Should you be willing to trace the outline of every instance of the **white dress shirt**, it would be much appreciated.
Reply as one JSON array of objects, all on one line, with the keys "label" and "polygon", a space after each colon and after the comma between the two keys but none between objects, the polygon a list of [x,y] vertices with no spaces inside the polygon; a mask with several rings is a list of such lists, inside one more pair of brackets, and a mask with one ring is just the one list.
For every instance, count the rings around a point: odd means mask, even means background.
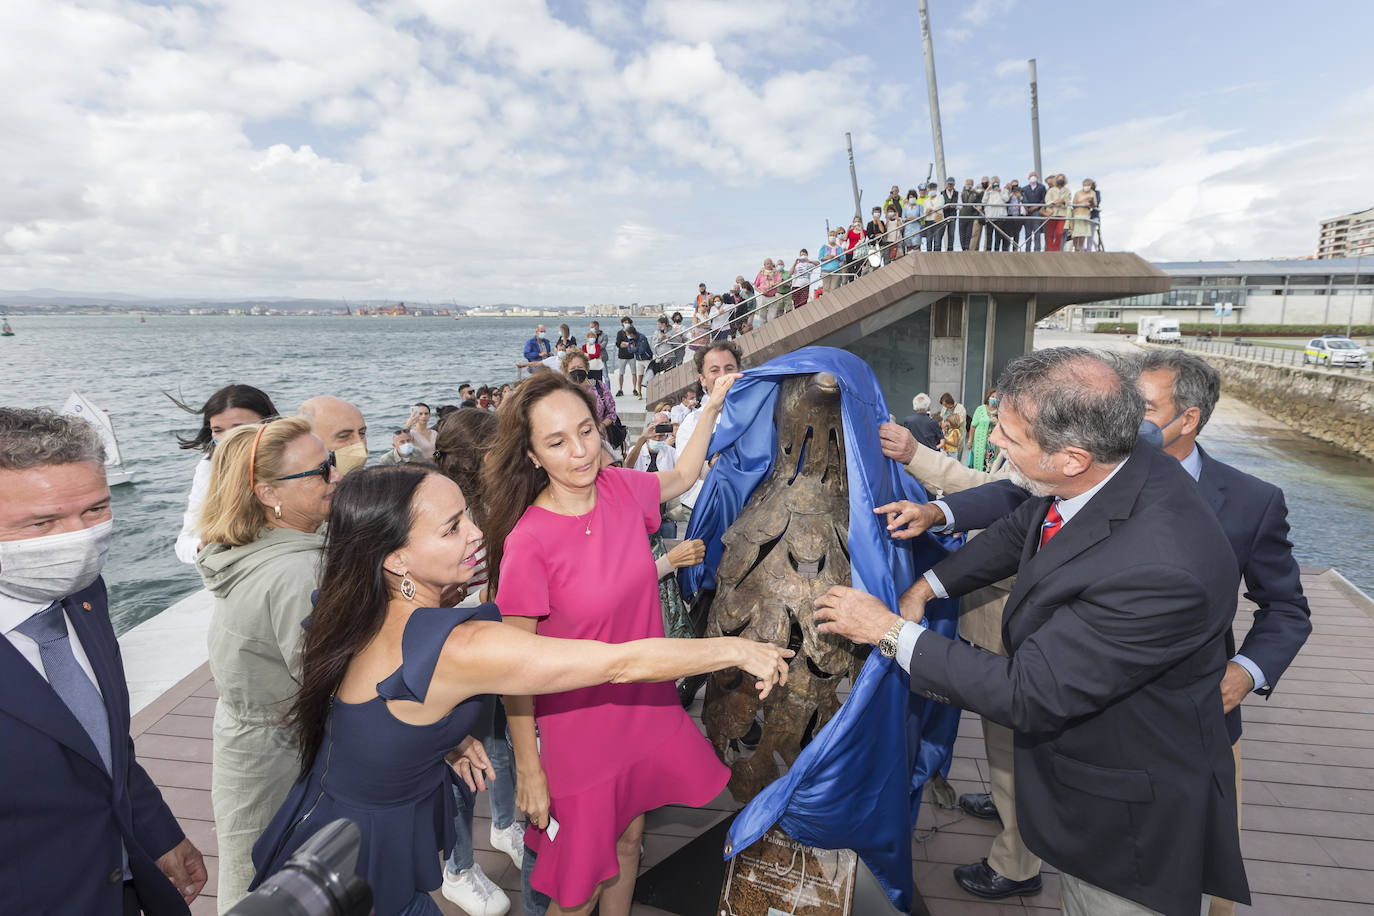
[{"label": "white dress shirt", "polygon": [[[690,440],[691,436],[697,425],[703,409],[709,402],[709,392],[702,399],[699,407],[687,415],[680,423],[676,436],[676,457],[680,460],[683,452]],[[698,479],[691,489],[680,497],[680,502],[689,509],[693,508],[702,486],[704,479]]]},{"label": "white dress shirt", "polygon": [[[46,681],[48,677],[42,663],[38,642],[17,631],[17,627],[34,615],[46,609],[52,603],[30,604],[0,594],[0,630],[6,638]],[[72,625],[68,613],[64,608],[63,616],[74,657],[81,668],[100,692],[100,687],[79,636]]]}]

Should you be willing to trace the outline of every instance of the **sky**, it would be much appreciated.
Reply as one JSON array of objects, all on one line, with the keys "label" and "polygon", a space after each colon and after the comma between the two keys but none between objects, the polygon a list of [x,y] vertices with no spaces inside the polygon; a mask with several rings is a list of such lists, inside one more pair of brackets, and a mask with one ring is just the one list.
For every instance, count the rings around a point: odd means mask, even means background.
[{"label": "sky", "polygon": [[[753,276],[765,256],[792,258],[853,214],[844,133],[851,133],[864,208],[925,178],[934,160],[917,5],[913,0],[650,0],[646,2],[510,0],[200,0],[190,3],[107,0],[4,0],[0,23],[0,290],[50,289],[219,298],[275,296],[544,305],[688,301],[699,281],[721,290],[739,273]],[[930,0],[948,173],[1024,178],[1032,163],[1026,58],[1037,58],[1044,169],[1099,182],[1105,244],[1159,261],[1301,256],[1314,252],[1320,219],[1374,206],[1374,72],[1366,64],[1374,7],[1370,2],[1035,2],[1031,0]]]}]

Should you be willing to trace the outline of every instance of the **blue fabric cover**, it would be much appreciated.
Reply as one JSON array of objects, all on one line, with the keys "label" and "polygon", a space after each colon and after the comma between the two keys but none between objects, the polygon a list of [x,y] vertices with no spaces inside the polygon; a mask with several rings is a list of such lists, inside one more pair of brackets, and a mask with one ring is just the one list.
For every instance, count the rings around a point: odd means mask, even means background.
[{"label": "blue fabric cover", "polygon": [[[852,848],[858,853],[898,909],[909,912],[913,893],[910,843],[924,783],[934,772],[947,773],[960,711],[911,694],[906,672],[874,650],[840,710],[803,751],[787,775],[770,785],[739,813],[730,830],[727,858],[753,843],[775,824],[797,841],[823,849]],[[926,502],[922,487],[879,449],[878,427],[890,417],[877,377],[865,362],[844,350],[808,346],[748,371],[733,386],[708,450],[720,457],[703,484],[686,535],[706,542],[705,563],[679,571],[683,595],[694,598],[700,590],[714,587],[714,574],[723,550],[720,539],[757,486],[771,471],[776,441],[774,410],[781,381],[787,376],[827,371],[839,378],[850,500],[848,544],[853,586],[881,598],[895,612],[898,597],[921,574],[963,541],[927,535],[908,541],[893,541],[872,508],[897,499]],[[958,600],[935,600],[926,607],[926,624],[949,638],[956,635]]]}]

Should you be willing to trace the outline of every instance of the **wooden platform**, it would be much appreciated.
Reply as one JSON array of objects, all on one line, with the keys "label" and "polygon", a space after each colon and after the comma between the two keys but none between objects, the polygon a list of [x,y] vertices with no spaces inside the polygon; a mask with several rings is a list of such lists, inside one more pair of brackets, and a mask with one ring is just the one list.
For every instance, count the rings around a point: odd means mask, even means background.
[{"label": "wooden platform", "polygon": [[[1236,911],[1271,916],[1351,916],[1374,913],[1374,604],[1330,570],[1304,569],[1303,583],[1313,611],[1314,633],[1270,700],[1252,695],[1244,703],[1242,843],[1255,904]],[[207,855],[211,878],[192,913],[214,914],[216,847],[210,801],[211,722],[216,692],[207,667],[201,667],[134,717],[132,732],[139,757],[192,840]],[[988,903],[967,896],[953,881],[952,868],[984,857],[997,824],[964,816],[960,810],[937,809],[924,803],[912,849],[915,882],[930,916],[1048,913],[1058,910],[1058,876],[1047,866],[1042,894]],[[704,809],[668,807],[649,815],[644,867],[652,866],[736,809],[732,799],[724,794]],[[959,792],[987,791],[987,769],[977,717],[964,713],[949,778]],[[507,857],[490,849],[488,812],[482,795],[474,825],[476,857],[488,875],[517,899],[519,875]],[[1235,625],[1239,638],[1249,629],[1253,607],[1243,600]],[[435,894],[444,912],[458,916],[462,912]],[[635,916],[657,916],[658,911],[636,906]]]}]

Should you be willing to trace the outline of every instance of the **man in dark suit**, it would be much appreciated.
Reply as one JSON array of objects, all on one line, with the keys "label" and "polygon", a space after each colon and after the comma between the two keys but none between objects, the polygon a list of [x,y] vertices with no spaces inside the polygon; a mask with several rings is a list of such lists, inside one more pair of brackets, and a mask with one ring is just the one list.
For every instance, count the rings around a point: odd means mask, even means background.
[{"label": "man in dark suit", "polygon": [[[901,597],[902,621],[880,602],[857,590],[837,587],[816,603],[820,630],[875,644],[910,670],[912,691],[989,716],[1015,730],[1018,817],[1027,847],[1060,870],[1065,912],[1085,916],[1197,913],[1207,894],[1248,902],[1249,893],[1239,846],[1233,764],[1217,687],[1226,665],[1225,640],[1235,608],[1237,567],[1220,525],[1177,461],[1136,439],[1145,404],[1134,384],[1088,350],[1057,347],[1013,360],[997,383],[1001,407],[993,443],[1006,452],[1017,480],[1035,496],[929,572]],[[1017,573],[1002,621],[1007,660],[916,626],[930,597],[965,593]]]},{"label": "man in dark suit", "polygon": [[[1299,566],[1292,553],[1283,490],[1213,458],[1197,442],[1197,437],[1210,418],[1220,395],[1221,376],[1202,358],[1175,348],[1156,348],[1119,365],[1134,378],[1146,404],[1145,419],[1157,434],[1164,451],[1179,461],[1192,478],[1224,529],[1247,589],[1245,596],[1257,605],[1252,626],[1238,649],[1231,630],[1227,630],[1226,653],[1229,660],[1219,688],[1236,766],[1237,800],[1241,798],[1241,702],[1250,691],[1268,697],[1311,633],[1310,609],[1302,591]],[[951,523],[960,530],[985,527],[1032,497],[1023,488],[1001,481],[948,495],[942,508],[925,511],[915,525],[901,530],[904,536]],[[1221,916],[1234,910],[1232,903],[1214,897],[1210,916]]]},{"label": "man in dark suit", "polygon": [[90,423],[46,411],[0,408],[0,561],[0,787],[0,886],[6,914],[184,914],[207,880],[202,855],[184,835],[151,779],[133,757],[127,687],[100,575],[108,550],[112,519],[101,440]]},{"label": "man in dark suit", "polygon": [[939,450],[943,439],[943,433],[939,423],[930,415],[931,399],[927,393],[919,393],[913,399],[913,414],[903,419],[901,425],[911,432],[916,441],[927,448]]},{"label": "man in dark suit", "polygon": [[[1177,349],[1161,348],[1151,350],[1121,365],[1134,378],[1146,402],[1145,420],[1153,427],[1165,452],[1180,461],[1214,512],[1226,533],[1247,588],[1246,597],[1258,605],[1252,627],[1238,650],[1228,633],[1228,665],[1221,687],[1232,742],[1239,740],[1242,726],[1239,704],[1252,691],[1267,698],[1311,632],[1310,610],[1302,591],[1299,567],[1292,554],[1285,498],[1281,489],[1213,458],[1196,441],[1220,397],[1220,376],[1204,359]],[[926,510],[913,507],[896,522],[906,537],[925,530],[966,530],[984,527],[1019,507],[1031,494],[1011,481],[999,481],[953,494]]]}]

